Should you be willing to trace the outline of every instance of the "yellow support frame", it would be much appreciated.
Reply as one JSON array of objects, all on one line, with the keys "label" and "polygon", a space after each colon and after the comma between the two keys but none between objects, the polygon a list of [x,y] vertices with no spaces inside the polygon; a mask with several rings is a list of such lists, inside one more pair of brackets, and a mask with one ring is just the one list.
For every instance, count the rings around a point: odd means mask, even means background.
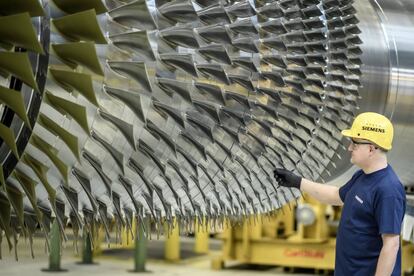
[{"label": "yellow support frame", "polygon": [[209,225],[207,224],[205,219],[203,219],[201,225],[200,224],[199,225],[197,220],[196,220],[194,225],[195,231],[195,237],[194,252],[198,254],[207,254],[209,249]]},{"label": "yellow support frame", "polygon": [[[316,219],[312,225],[307,226],[297,223],[297,230],[295,230],[295,218],[294,209],[290,206],[285,206],[282,211],[275,216],[271,217],[250,218],[245,221],[242,226],[231,227],[225,228],[221,236],[223,240],[222,255],[212,260],[212,269],[222,269],[227,261],[237,261],[241,263],[268,265],[273,265],[285,267],[297,267],[314,269],[319,270],[334,270],[335,260],[335,251],[336,239],[330,235],[330,231],[326,216],[326,205],[317,202],[307,196],[305,202],[311,205],[315,213]],[[412,270],[414,263],[413,255],[414,251],[414,245],[403,241],[402,248],[402,272],[408,272]],[[338,208],[335,214],[335,220],[339,217]]]},{"label": "yellow support frame", "polygon": [[165,228],[164,235],[166,236],[165,245],[165,252],[164,250],[165,256],[165,260],[171,262],[178,262],[180,259],[180,247],[179,224],[175,218],[173,224],[173,225],[170,230],[168,223],[165,223]]}]

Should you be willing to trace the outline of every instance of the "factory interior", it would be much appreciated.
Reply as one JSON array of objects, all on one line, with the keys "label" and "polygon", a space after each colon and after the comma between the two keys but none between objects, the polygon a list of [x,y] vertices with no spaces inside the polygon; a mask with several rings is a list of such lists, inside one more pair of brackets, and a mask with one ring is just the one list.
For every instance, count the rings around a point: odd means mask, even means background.
[{"label": "factory interior", "polygon": [[335,268],[335,245],[342,207],[324,204],[297,189],[280,186],[274,175],[274,168],[283,168],[316,182],[341,188],[359,168],[350,163],[349,141],[340,131],[350,128],[355,117],[362,112],[378,112],[391,119],[394,129],[393,149],[386,156],[405,188],[406,208],[401,235],[402,275],[412,274],[414,266],[414,138],[414,19],[414,2],[410,0],[0,0],[0,275],[128,275],[132,273],[157,275],[333,275]]}]

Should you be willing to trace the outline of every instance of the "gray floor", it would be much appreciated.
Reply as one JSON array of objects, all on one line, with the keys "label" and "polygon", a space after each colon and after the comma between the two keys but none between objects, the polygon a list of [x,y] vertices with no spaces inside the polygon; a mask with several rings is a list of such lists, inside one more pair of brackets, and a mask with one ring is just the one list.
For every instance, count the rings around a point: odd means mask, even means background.
[{"label": "gray floor", "polygon": [[[230,267],[220,271],[213,271],[210,267],[212,257],[216,254],[220,254],[220,251],[212,251],[209,255],[199,256],[188,256],[183,260],[176,264],[169,264],[161,260],[157,257],[162,251],[162,240],[149,242],[150,251],[157,252],[147,263],[148,273],[143,273],[146,275],[180,275],[199,276],[214,275],[271,275],[275,276],[288,275],[312,275],[310,274],[300,274],[296,273],[284,274],[282,268],[270,267],[262,267],[242,266],[235,264],[226,264]],[[133,274],[127,271],[133,269],[132,253],[125,253],[116,255],[105,252],[102,256],[94,258],[98,264],[92,265],[79,265],[80,257],[75,255],[72,242],[68,242],[62,252],[62,267],[68,271],[60,273],[62,275],[74,275],[78,276],[95,275],[105,276],[108,275],[115,275],[120,276]],[[2,260],[0,260],[0,275],[15,276],[34,276],[59,275],[56,272],[52,273],[42,272],[42,269],[48,267],[48,258],[44,251],[44,242],[40,239],[35,239],[34,244],[34,249],[35,259],[31,259],[29,243],[25,243],[23,238],[18,245],[18,251],[19,261],[16,262],[14,256],[14,249],[10,253],[4,240],[1,247],[2,251]],[[188,238],[182,238],[182,251],[192,247],[192,239]],[[212,241],[211,248],[219,248],[219,241]]]}]

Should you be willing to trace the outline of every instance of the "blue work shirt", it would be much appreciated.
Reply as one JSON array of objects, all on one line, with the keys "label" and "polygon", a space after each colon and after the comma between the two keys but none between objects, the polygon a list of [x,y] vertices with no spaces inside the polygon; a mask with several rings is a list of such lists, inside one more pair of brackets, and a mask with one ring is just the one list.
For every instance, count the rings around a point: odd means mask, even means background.
[{"label": "blue work shirt", "polygon": [[[381,234],[400,234],[402,222],[405,212],[405,192],[402,184],[390,165],[385,168],[369,174],[365,174],[362,170],[357,171],[347,183],[339,189],[339,194],[341,199],[344,204],[337,235],[336,244],[335,276],[349,276],[354,275],[369,276],[375,274],[377,264],[381,249],[383,244]],[[394,269],[392,275],[401,275],[401,247],[400,247]]]}]

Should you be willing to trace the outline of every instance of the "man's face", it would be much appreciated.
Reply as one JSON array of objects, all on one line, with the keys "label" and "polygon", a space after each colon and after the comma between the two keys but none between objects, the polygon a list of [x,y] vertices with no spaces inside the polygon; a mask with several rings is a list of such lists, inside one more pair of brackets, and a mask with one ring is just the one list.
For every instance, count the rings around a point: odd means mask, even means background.
[{"label": "man's face", "polygon": [[360,139],[352,138],[347,150],[351,152],[351,158],[350,162],[355,165],[359,167],[360,167],[366,164],[372,154],[372,152],[377,149],[376,148],[372,143],[366,140]]}]

